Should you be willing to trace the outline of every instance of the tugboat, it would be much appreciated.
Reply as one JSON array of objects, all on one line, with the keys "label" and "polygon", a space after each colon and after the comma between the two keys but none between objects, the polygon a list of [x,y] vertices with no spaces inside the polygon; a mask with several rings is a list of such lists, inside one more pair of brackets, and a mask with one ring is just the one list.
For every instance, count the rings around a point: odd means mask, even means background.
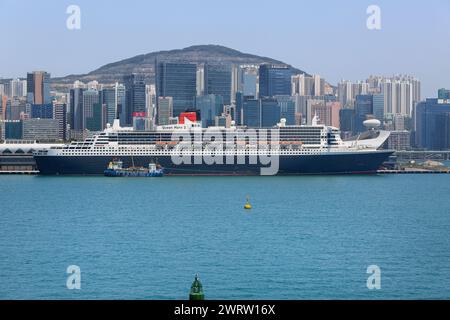
[{"label": "tugboat", "polygon": [[104,171],[104,175],[108,177],[162,177],[164,173],[164,169],[160,166],[154,163],[149,163],[148,168],[142,167],[137,167],[133,166],[129,168],[123,168],[123,162],[120,160],[114,160],[109,163],[108,168]]}]

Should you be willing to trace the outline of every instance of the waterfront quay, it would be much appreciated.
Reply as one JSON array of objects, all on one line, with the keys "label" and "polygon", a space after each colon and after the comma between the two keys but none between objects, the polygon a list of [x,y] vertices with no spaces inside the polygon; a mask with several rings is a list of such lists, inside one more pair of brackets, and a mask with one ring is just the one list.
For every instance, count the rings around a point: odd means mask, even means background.
[{"label": "waterfront quay", "polygon": [[0,175],[11,174],[23,174],[34,175],[39,174],[39,171],[37,170],[24,170],[20,171],[14,170],[12,171],[0,170]]},{"label": "waterfront quay", "polygon": [[28,154],[7,154],[9,155],[0,154],[0,173],[6,173],[29,172],[37,172],[36,163],[32,155]]},{"label": "waterfront quay", "polygon": [[377,173],[380,174],[450,174],[450,170],[378,170]]},{"label": "waterfront quay", "polygon": [[[13,153],[8,151],[5,153],[0,151],[0,174],[29,174],[33,175],[39,173],[33,156],[29,153]],[[399,164],[414,161],[449,161],[450,159],[450,151],[399,151],[394,154],[396,163]],[[435,169],[401,168],[403,169],[389,170],[384,169],[376,171],[379,174],[446,174],[450,173],[450,169],[448,170],[440,168],[439,169]]]},{"label": "waterfront quay", "polygon": [[450,161],[450,151],[398,151],[394,154],[396,157],[398,162],[405,162],[413,160],[416,161],[424,161],[428,160],[443,161]]}]

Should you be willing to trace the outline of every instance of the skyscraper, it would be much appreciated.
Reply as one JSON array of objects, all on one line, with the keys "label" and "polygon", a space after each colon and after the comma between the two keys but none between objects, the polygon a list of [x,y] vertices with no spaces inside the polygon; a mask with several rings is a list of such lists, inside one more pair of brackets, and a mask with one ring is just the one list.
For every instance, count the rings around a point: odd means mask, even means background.
[{"label": "skyscraper", "polygon": [[243,73],[242,79],[243,78],[242,92],[244,96],[252,96],[256,98],[258,95],[259,90],[258,89],[258,69],[255,67],[244,67],[242,71]]},{"label": "skyscraper", "polygon": [[276,96],[275,98],[277,101],[280,108],[280,119],[277,120],[277,124],[281,118],[287,119],[286,120],[286,125],[295,125],[295,119],[296,107],[295,102],[293,97],[289,96]]},{"label": "skyscraper", "polygon": [[[312,124],[312,120],[316,114],[317,112],[320,119],[320,117],[321,113],[325,112],[326,104],[325,100],[321,97],[307,97],[306,101],[302,101],[303,103],[307,103],[305,107],[306,111],[303,115],[305,119],[307,124],[311,125]],[[322,115],[322,119],[325,119],[323,113]],[[302,108],[303,110],[303,105]]]},{"label": "skyscraper", "polygon": [[[291,77],[291,95],[293,96],[297,95],[302,96],[315,96],[316,91],[321,92],[321,87],[319,87],[317,91],[315,87],[316,82],[314,78],[309,76],[307,76],[304,74],[298,74]],[[317,82],[318,82],[320,86],[322,85],[322,81],[318,80]]]},{"label": "skyscraper", "polygon": [[236,93],[239,92],[243,92],[244,79],[243,76],[244,73],[241,67],[239,66],[234,65],[232,68],[232,74],[231,95],[231,103],[235,102]]},{"label": "skyscraper", "polygon": [[91,131],[100,131],[104,130],[106,123],[107,114],[105,105],[101,103],[101,99],[99,101],[93,104],[92,107],[92,116],[86,119],[86,129],[90,130]]},{"label": "skyscraper", "polygon": [[340,123],[340,129],[343,134],[343,136],[349,135],[345,133],[353,133],[354,129],[355,110],[353,109],[347,108],[345,109],[341,109],[339,113]]},{"label": "skyscraper", "polygon": [[70,90],[70,129],[74,131],[80,131],[84,130],[84,123],[83,100],[83,96],[84,88],[75,88]]},{"label": "skyscraper", "polygon": [[355,107],[355,116],[354,129],[354,133],[360,133],[365,131],[366,129],[363,123],[366,119],[367,121],[367,116],[373,114],[373,96],[371,95],[358,95],[356,96]]},{"label": "skyscraper", "polygon": [[158,124],[161,125],[168,125],[169,123],[169,119],[174,116],[173,115],[173,98],[171,97],[158,97],[158,112],[157,110]]},{"label": "skyscraper", "polygon": [[331,109],[331,119],[330,126],[332,126],[338,128],[340,127],[340,121],[339,117],[341,108],[341,104],[339,102],[333,101],[335,102],[326,102],[326,106]]},{"label": "skyscraper", "polygon": [[242,107],[242,123],[247,126],[253,128],[257,128],[261,126],[261,107],[258,99],[254,99],[254,97],[250,96],[245,96],[244,98],[243,96]]},{"label": "skyscraper", "polygon": [[52,117],[58,121],[58,125],[59,139],[65,141],[67,140],[67,105],[62,103],[55,103],[53,109],[54,113],[54,117]]},{"label": "skyscraper", "polygon": [[10,96],[13,97],[23,97],[27,95],[27,82],[26,80],[14,79],[10,81],[10,89],[11,91]]},{"label": "skyscraper", "polygon": [[6,96],[4,95],[0,95],[0,120],[5,120],[6,118],[6,112],[7,100],[8,100]]},{"label": "skyscraper", "polygon": [[314,95],[317,96],[322,96],[324,93],[325,84],[325,80],[318,75],[314,75],[313,77],[314,83]]},{"label": "skyscraper", "polygon": [[356,83],[349,81],[342,80],[338,85],[338,97],[342,107],[349,108],[354,107],[355,101],[357,95],[365,95],[369,93],[369,84],[366,82],[362,82],[360,81]]},{"label": "skyscraper", "polygon": [[114,88],[106,88],[101,91],[102,103],[105,105],[107,117],[107,123],[112,124],[117,117],[117,113],[116,108],[117,108],[116,97],[116,89]]},{"label": "skyscraper", "polygon": [[210,94],[211,95],[200,96],[196,97],[195,105],[196,109],[200,111],[202,126],[205,128],[210,126],[214,126],[215,122],[215,117],[221,115],[224,111],[224,101],[222,96],[218,95]]},{"label": "skyscraper", "polygon": [[450,99],[450,90],[442,88],[438,90],[438,99],[442,99],[446,100]]},{"label": "skyscraper", "polygon": [[10,99],[6,100],[6,115],[5,119],[8,120],[20,120],[21,118],[21,114],[26,113],[27,106],[28,104],[22,99],[17,97],[13,97]]},{"label": "skyscraper", "polygon": [[53,106],[52,102],[47,104],[32,104],[31,107],[31,118],[51,119],[53,119],[54,113]]},{"label": "skyscraper", "polygon": [[309,104],[309,109],[308,113],[307,124],[311,125],[314,117],[318,117],[318,123],[324,125],[331,126],[332,122],[332,109],[330,105],[327,105],[326,101],[319,100],[314,101],[316,102],[310,103]]},{"label": "skyscraper", "polygon": [[418,147],[430,150],[443,150],[450,149],[450,104],[447,100],[437,99],[427,99],[426,101],[418,103],[416,109],[416,143]]},{"label": "skyscraper", "polygon": [[1,130],[0,140],[5,140],[10,139],[15,140],[19,140],[23,138],[23,128],[22,121],[20,120],[0,120],[0,132]]},{"label": "skyscraper", "polygon": [[280,122],[281,116],[281,111],[280,106],[276,98],[262,98],[260,99],[259,99],[261,114],[261,127],[266,128],[270,128],[274,126],[278,123]]},{"label": "skyscraper", "polygon": [[204,75],[205,95],[212,94],[218,96],[222,96],[224,105],[231,105],[231,97],[232,75],[232,70],[231,65],[220,65],[206,64],[204,67]]},{"label": "skyscraper", "polygon": [[205,91],[204,72],[204,67],[200,67],[197,69],[196,76],[196,88],[197,96],[201,96],[204,95]]},{"label": "skyscraper", "polygon": [[114,87],[115,91],[115,119],[120,119],[120,124],[123,125],[125,124],[125,95],[126,93],[125,86],[116,82]]},{"label": "skyscraper", "polygon": [[291,88],[291,81],[292,71],[290,67],[286,66],[278,66],[266,64],[262,64],[259,69],[259,97],[270,97],[278,95],[290,95],[292,91]]},{"label": "skyscraper", "polygon": [[384,95],[384,105],[385,107],[384,112],[385,116],[388,114],[401,114],[409,116],[412,116],[414,107],[421,99],[421,85],[419,80],[412,76],[401,75],[388,78],[389,77],[379,77],[380,92]]},{"label": "skyscraper", "polygon": [[46,104],[51,103],[50,90],[50,74],[46,72],[42,71],[35,71],[27,74],[27,102],[31,104]]},{"label": "skyscraper", "polygon": [[82,104],[83,102],[83,129],[87,129],[93,131],[98,131],[99,129],[93,121],[94,115],[98,115],[98,105],[100,101],[99,92],[96,90],[85,90],[83,93]]},{"label": "skyscraper", "polygon": [[234,118],[236,125],[240,126],[243,125],[243,108],[244,96],[242,92],[236,92],[235,101],[235,114]]},{"label": "skyscraper", "polygon": [[26,140],[49,141],[55,141],[59,139],[59,125],[58,120],[54,119],[27,119],[22,121],[23,127],[23,139]]},{"label": "skyscraper", "polygon": [[124,116],[125,125],[129,126],[133,126],[133,121],[132,117],[133,113],[137,112],[139,113],[146,112],[146,93],[145,89],[146,87],[144,79],[144,75],[140,74],[132,74],[124,77],[125,93],[125,118]]},{"label": "skyscraper", "polygon": [[[194,101],[196,96],[197,90],[196,86],[197,82],[197,68],[196,64],[182,63],[156,62],[156,93],[157,97],[172,97],[173,101],[173,116],[178,117],[183,111],[194,108]],[[158,113],[159,111],[159,98],[158,101]]]},{"label": "skyscraper", "polygon": [[384,94],[374,94],[373,97],[373,113],[376,119],[377,119],[383,123],[384,117],[384,113],[385,107],[384,102],[385,104]]}]

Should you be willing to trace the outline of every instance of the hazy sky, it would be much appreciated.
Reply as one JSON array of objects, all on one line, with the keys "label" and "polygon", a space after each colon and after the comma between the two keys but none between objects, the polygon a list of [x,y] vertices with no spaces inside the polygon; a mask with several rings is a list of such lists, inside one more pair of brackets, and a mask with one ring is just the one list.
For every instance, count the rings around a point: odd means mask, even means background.
[{"label": "hazy sky", "polygon": [[[397,73],[415,74],[423,82],[423,96],[436,96],[435,91],[441,87],[450,88],[450,0],[326,0],[270,0],[189,0],[140,1],[136,0],[119,1],[113,0],[0,0],[0,77],[24,77],[27,71],[46,70],[57,76],[89,72],[105,64],[140,54],[161,50],[176,49],[198,44],[219,44],[245,52],[272,57],[293,65],[310,73],[320,74],[334,84],[342,78],[352,80],[365,79],[369,74],[391,75]],[[381,8],[381,30],[368,30],[366,26],[366,8],[373,3]],[[66,9],[71,3],[81,7],[81,30],[66,29]]]}]

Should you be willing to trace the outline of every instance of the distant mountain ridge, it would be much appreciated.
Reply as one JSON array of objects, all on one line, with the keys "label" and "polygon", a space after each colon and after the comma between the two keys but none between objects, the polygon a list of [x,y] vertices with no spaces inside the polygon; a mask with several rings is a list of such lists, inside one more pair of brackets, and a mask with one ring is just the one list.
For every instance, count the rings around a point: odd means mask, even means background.
[{"label": "distant mountain ridge", "polygon": [[[233,49],[218,45],[197,45],[181,49],[154,52],[140,55],[119,61],[107,64],[87,74],[73,75],[52,79],[52,83],[63,84],[70,84],[77,80],[85,82],[96,80],[102,83],[113,83],[117,81],[121,82],[124,75],[135,73],[144,73],[147,82],[153,83],[155,76],[155,60],[162,61],[183,62],[199,64],[203,63],[226,64],[261,64],[265,63],[276,64],[290,65],[281,61],[270,58],[241,52]],[[295,72],[302,73],[306,72],[295,68],[291,66]]]}]

